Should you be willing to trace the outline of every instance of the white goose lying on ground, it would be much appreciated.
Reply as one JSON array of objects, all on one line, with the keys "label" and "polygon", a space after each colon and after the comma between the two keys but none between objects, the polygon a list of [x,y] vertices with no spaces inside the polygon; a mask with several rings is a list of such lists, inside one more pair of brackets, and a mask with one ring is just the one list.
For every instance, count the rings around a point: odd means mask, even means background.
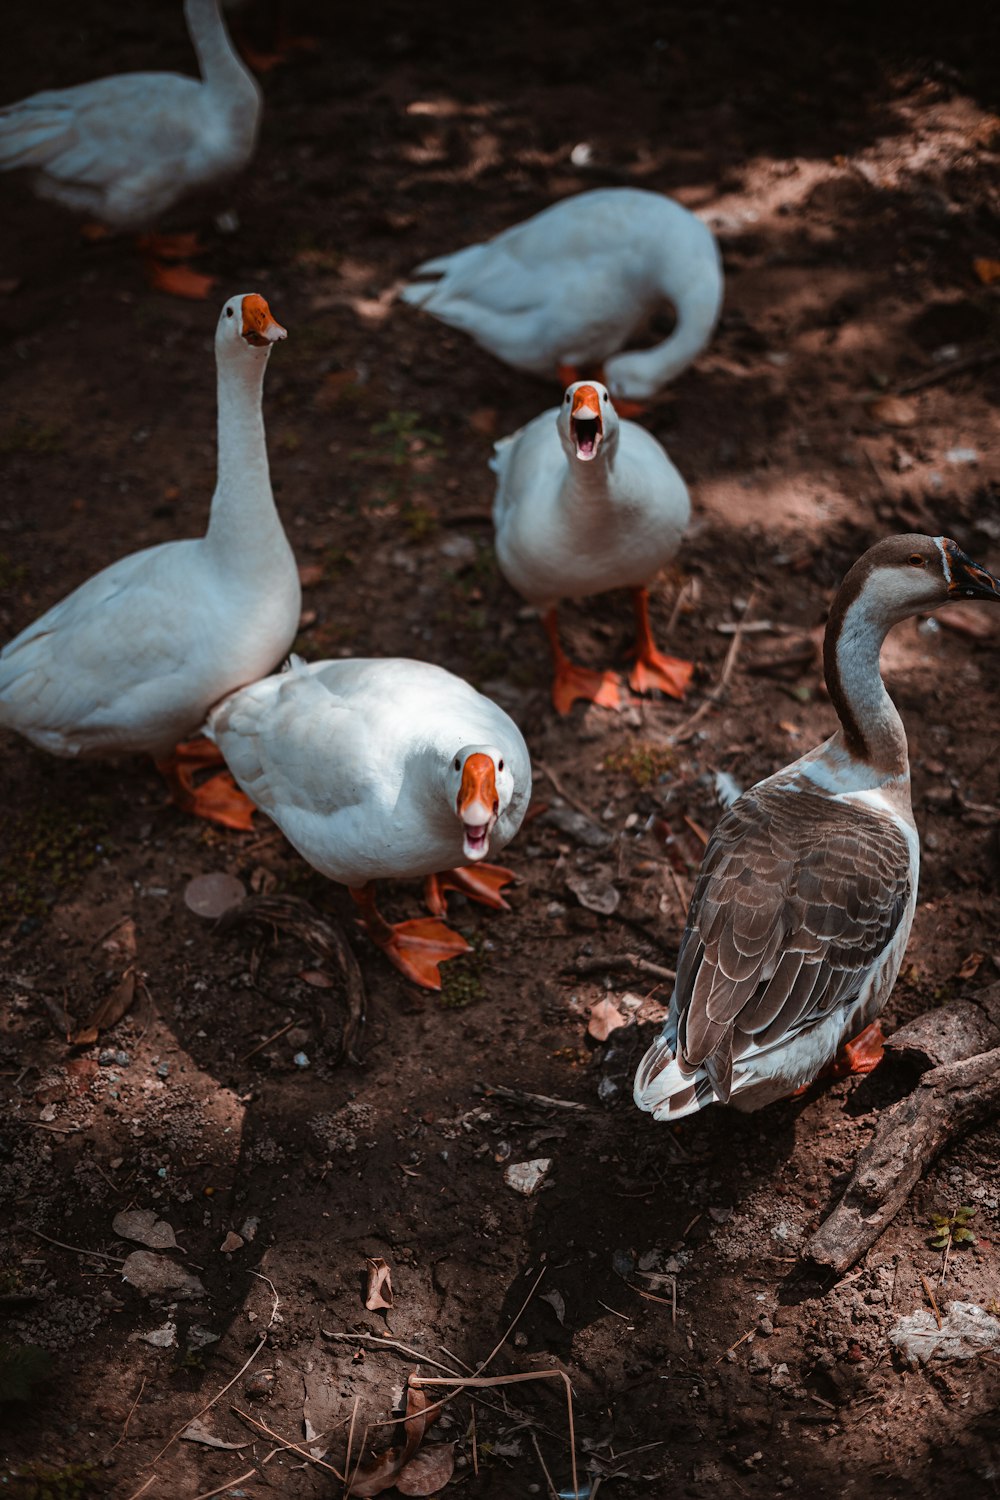
[{"label": "white goose lying on ground", "polygon": [[[247,166],[255,151],[262,99],[255,80],[233,49],[216,0],[185,0],[184,15],[201,70],[200,80],[163,72],[115,75],[65,89],[44,91],[0,110],[0,170],[24,168],[34,172],[34,190],[41,197],[90,216],[114,231],[145,231],[182,198],[223,183]],[[184,296],[205,297],[213,281],[182,266],[166,267],[154,258],[149,269],[154,286]],[[144,242],[152,256],[192,250],[191,235]]]},{"label": "white goose lying on ground", "polygon": [[893,624],[956,599],[1000,600],[1000,581],[964,555],[954,541],[915,534],[890,537],[869,549],[847,574],[832,604],[825,640],[825,674],[841,727],[829,740],[739,797],[712,833],[692,897],[667,1022],[638,1067],[635,1103],[660,1119],[677,1119],[716,1101],[754,1110],[811,1082],[848,1038],[855,1037],[852,1070],[867,1071],[881,1056],[881,1032],[873,1023],[886,1004],[903,958],[916,903],[919,845],[911,809],[907,743],[902,723],[879,674],[882,641]]},{"label": "white goose lying on ground", "polygon": [[[182,738],[198,728],[212,704],[229,691],[268,672],[288,653],[299,623],[300,587],[296,564],[273,502],[261,405],[262,385],[272,343],[286,335],[259,294],[234,295],[223,307],[215,338],[218,379],[218,477],[205,537],[171,542],[128,555],[85,582],[0,651],[0,728],[13,729],[43,749],[64,757],[108,756],[139,751],[153,755],[181,806],[229,826],[248,827],[251,807],[226,778],[217,777],[195,790],[182,763],[171,754]],[[190,754],[193,765],[204,764],[205,747]]]},{"label": "white goose lying on ground", "polygon": [[431,664],[405,659],[325,661],[307,664],[293,657],[290,671],[255,683],[231,695],[211,712],[205,732],[215,741],[241,787],[275,821],[298,851],[321,873],[350,887],[370,937],[408,978],[428,988],[440,989],[438,963],[468,949],[468,943],[439,920],[423,919],[390,926],[376,910],[372,880],[429,876],[428,902],[434,912],[444,913],[444,887],[458,888],[489,906],[507,908],[500,892],[512,873],[482,862],[513,839],[527,810],[531,785],[530,759],[522,735],[507,714],[461,679]]},{"label": "white goose lying on ground", "polygon": [[[512,367],[568,383],[584,373],[601,376],[614,397],[643,402],[683,371],[708,344],[722,307],[723,279],[718,247],[708,227],[676,202],[657,193],[631,188],[604,188],[569,197],[487,242],[427,261],[414,274],[417,278],[401,292],[403,299],[473,337],[482,346]],[[665,303],[673,306],[677,324],[670,336],[656,347],[619,353]]]},{"label": "white goose lying on ground", "polygon": [[637,656],[629,682],[638,693],[656,688],[672,696],[682,697],[693,671],[691,663],[662,655],[654,645],[649,622],[647,585],[676,552],[691,515],[687,487],[660,444],[641,425],[620,419],[603,384],[579,381],[567,389],[561,407],[543,413],[518,432],[497,444],[492,465],[499,478],[493,512],[500,569],[514,588],[541,611],[554,658],[553,701],[558,713],[567,714],[576,698],[585,698],[607,707],[617,707],[622,694],[614,673],[597,673],[573,664],[563,653],[558,634],[556,603],[563,598],[576,599],[622,586],[632,589],[637,623]]}]

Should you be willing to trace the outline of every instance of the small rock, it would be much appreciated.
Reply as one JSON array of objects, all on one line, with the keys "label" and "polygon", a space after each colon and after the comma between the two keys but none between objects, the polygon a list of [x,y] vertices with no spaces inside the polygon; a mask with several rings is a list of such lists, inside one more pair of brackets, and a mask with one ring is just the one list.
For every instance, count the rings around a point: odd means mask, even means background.
[{"label": "small rock", "polygon": [[244,1382],[244,1390],[249,1397],[257,1399],[270,1395],[276,1386],[276,1372],[272,1370],[265,1370],[251,1373]]},{"label": "small rock", "polygon": [[243,1248],[245,1243],[242,1237],[237,1233],[230,1231],[226,1236],[220,1248],[220,1253],[231,1254]]},{"label": "small rock", "polygon": [[121,1269],[122,1276],[144,1296],[161,1296],[176,1300],[203,1298],[206,1294],[205,1289],[199,1278],[166,1257],[146,1250],[133,1252],[127,1257]]},{"label": "small rock", "polygon": [[513,1163],[505,1169],[504,1179],[508,1187],[524,1196],[532,1196],[537,1192],[551,1167],[553,1161],[549,1158],[538,1158],[529,1161]]},{"label": "small rock", "polygon": [[239,879],[224,872],[214,872],[194,877],[187,885],[184,892],[184,901],[188,908],[197,915],[214,920],[242,902],[246,895],[245,887]]},{"label": "small rock", "polygon": [[173,1322],[168,1320],[163,1327],[146,1333],[139,1331],[132,1333],[129,1338],[130,1342],[141,1341],[158,1348],[164,1348],[175,1347],[177,1343],[176,1332],[176,1326]]},{"label": "small rock", "polygon": [[956,447],[947,451],[944,456],[946,462],[953,465],[974,465],[979,463],[981,457],[977,449],[970,447]]},{"label": "small rock", "polygon": [[926,1363],[932,1360],[969,1360],[989,1351],[1000,1351],[1000,1321],[977,1304],[955,1300],[950,1303],[940,1329],[931,1311],[921,1308],[898,1322],[890,1332],[889,1339],[910,1363]]}]

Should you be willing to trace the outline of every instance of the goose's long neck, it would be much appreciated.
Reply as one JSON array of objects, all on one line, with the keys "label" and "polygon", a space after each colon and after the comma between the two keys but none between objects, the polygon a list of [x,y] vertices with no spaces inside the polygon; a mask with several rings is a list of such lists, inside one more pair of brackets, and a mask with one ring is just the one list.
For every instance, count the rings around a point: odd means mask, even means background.
[{"label": "goose's long neck", "polygon": [[870,589],[863,588],[852,598],[846,600],[842,592],[834,601],[824,640],[824,663],[827,686],[840,721],[842,742],[851,756],[888,777],[909,777],[907,744],[903,723],[886,689],[880,673],[880,653],[885,638],[893,622]]},{"label": "goose's long neck", "polygon": [[218,361],[218,468],[217,483],[211,509],[208,536],[211,545],[223,548],[226,552],[267,551],[276,533],[284,538],[271,487],[262,405],[262,386],[267,363],[266,351],[247,353],[246,357]]},{"label": "goose's long neck", "polygon": [[614,480],[615,450],[606,447],[593,461],[585,462],[567,454],[568,472],[562,491],[563,503],[571,509],[575,525],[588,518],[596,522],[610,515],[614,507]]},{"label": "goose's long neck", "polygon": [[185,0],[185,17],[189,35],[197,56],[202,77],[207,84],[217,87],[251,82],[256,92],[252,76],[234,49],[221,14],[220,0]]}]

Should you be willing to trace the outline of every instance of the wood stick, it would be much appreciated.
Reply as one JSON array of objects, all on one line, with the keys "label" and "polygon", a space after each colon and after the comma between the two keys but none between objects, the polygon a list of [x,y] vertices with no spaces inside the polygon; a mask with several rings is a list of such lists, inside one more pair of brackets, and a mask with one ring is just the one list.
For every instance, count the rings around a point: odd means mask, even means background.
[{"label": "wood stick", "polygon": [[612,972],[624,969],[632,969],[670,982],[676,979],[676,971],[657,964],[633,953],[586,956],[577,959],[563,966],[562,972],[584,975],[606,971]]},{"label": "wood stick", "polygon": [[877,1240],[905,1202],[915,1184],[948,1143],[989,1119],[1000,1107],[1000,1046],[954,1063],[936,1067],[925,1073],[916,1089],[883,1113],[871,1142],[860,1152],[850,1181],[838,1205],[808,1241],[803,1254],[842,1273],[850,1269]]}]

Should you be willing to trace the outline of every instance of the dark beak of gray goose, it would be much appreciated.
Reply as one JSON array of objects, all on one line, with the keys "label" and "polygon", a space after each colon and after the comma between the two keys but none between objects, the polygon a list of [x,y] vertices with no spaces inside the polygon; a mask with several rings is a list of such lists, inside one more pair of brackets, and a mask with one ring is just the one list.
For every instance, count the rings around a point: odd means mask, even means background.
[{"label": "dark beak of gray goose", "polygon": [[1000,599],[1000,580],[965,554],[954,541],[944,538],[944,550],[947,563],[950,569],[949,596],[953,599]]}]

